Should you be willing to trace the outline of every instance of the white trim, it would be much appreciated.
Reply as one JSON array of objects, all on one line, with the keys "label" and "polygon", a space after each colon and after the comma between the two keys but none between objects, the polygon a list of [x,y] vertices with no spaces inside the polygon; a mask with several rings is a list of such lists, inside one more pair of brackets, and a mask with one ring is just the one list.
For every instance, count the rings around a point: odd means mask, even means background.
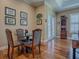
[{"label": "white trim", "polygon": [[60,39],[60,36],[56,36],[57,39]]},{"label": "white trim", "polygon": [[2,46],[4,47],[0,47],[0,50],[4,50],[8,48],[8,46]]},{"label": "white trim", "polygon": [[49,40],[45,40],[43,42],[45,43]]},{"label": "white trim", "polygon": [[48,40],[45,40],[42,42],[47,43],[49,41],[56,39],[58,38],[54,37],[53,38]]}]

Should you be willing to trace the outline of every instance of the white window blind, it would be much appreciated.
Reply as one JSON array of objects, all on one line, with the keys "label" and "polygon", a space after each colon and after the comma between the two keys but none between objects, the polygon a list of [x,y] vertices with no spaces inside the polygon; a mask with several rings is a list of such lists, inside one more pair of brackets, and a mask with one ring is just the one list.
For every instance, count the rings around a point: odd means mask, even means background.
[{"label": "white window blind", "polygon": [[79,13],[74,13],[76,14],[70,14],[70,31],[72,35],[71,36],[72,39],[77,40],[78,40],[78,36],[79,28]]}]

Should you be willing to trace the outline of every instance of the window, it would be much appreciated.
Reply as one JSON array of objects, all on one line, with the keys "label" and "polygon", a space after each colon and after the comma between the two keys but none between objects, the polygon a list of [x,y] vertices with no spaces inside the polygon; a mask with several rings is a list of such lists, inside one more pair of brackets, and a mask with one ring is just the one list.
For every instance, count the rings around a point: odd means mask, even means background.
[{"label": "window", "polygon": [[55,21],[53,20],[55,20],[53,16],[48,16],[48,40],[52,39],[52,37],[53,39],[55,35],[55,31],[54,28],[55,30],[54,25],[55,27],[54,23]]},{"label": "window", "polygon": [[78,38],[79,26],[79,13],[74,13],[76,14],[70,14],[70,32],[72,33],[71,38],[77,40]]},{"label": "window", "polygon": [[48,16],[48,39],[51,39],[51,30],[52,32],[51,27],[51,16]]}]

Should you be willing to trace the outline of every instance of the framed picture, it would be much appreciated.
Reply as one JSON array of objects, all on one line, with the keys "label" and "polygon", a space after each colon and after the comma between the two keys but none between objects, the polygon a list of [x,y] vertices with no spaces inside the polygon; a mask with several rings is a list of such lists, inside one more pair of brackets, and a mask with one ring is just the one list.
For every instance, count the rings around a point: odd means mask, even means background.
[{"label": "framed picture", "polygon": [[12,8],[6,7],[5,8],[5,14],[6,16],[10,16],[15,17],[16,15],[16,10]]},{"label": "framed picture", "polygon": [[42,17],[43,17],[42,13],[38,13],[36,16],[37,20],[36,21],[37,25],[42,25]]},{"label": "framed picture", "polygon": [[28,13],[24,12],[25,11],[20,11],[20,18],[27,18],[28,17]]},{"label": "framed picture", "polygon": [[25,20],[21,19],[20,21],[20,25],[28,26],[27,25],[27,20]]},{"label": "framed picture", "polygon": [[37,25],[42,25],[42,19],[40,19],[36,21],[37,23]]},{"label": "framed picture", "polygon": [[5,24],[10,25],[15,25],[16,23],[16,18],[8,17],[5,16]]},{"label": "framed picture", "polygon": [[27,26],[28,22],[27,20],[28,18],[28,14],[26,12],[22,11],[20,13],[20,25],[22,25]]}]

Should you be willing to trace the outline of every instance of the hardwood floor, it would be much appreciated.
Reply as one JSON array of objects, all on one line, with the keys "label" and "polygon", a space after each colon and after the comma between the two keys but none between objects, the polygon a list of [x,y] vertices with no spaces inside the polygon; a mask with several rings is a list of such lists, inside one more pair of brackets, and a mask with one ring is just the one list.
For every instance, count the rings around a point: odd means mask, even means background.
[{"label": "hardwood floor", "polygon": [[[51,40],[46,43],[46,44],[41,46],[41,54],[38,53],[38,49],[36,49],[35,53],[36,51],[35,55],[35,58],[34,59],[67,59],[72,59],[72,50],[71,41],[70,40],[60,39],[58,40]],[[32,54],[31,53],[27,54],[24,54],[23,56],[23,54],[19,56],[17,56],[17,51],[15,51],[14,55],[14,59],[32,59],[34,58],[32,58]],[[0,59],[7,59],[7,57],[6,53],[7,55],[6,51],[7,50],[3,51],[3,53],[1,50],[0,55]],[[78,59],[79,59],[79,58],[78,57]]]}]

